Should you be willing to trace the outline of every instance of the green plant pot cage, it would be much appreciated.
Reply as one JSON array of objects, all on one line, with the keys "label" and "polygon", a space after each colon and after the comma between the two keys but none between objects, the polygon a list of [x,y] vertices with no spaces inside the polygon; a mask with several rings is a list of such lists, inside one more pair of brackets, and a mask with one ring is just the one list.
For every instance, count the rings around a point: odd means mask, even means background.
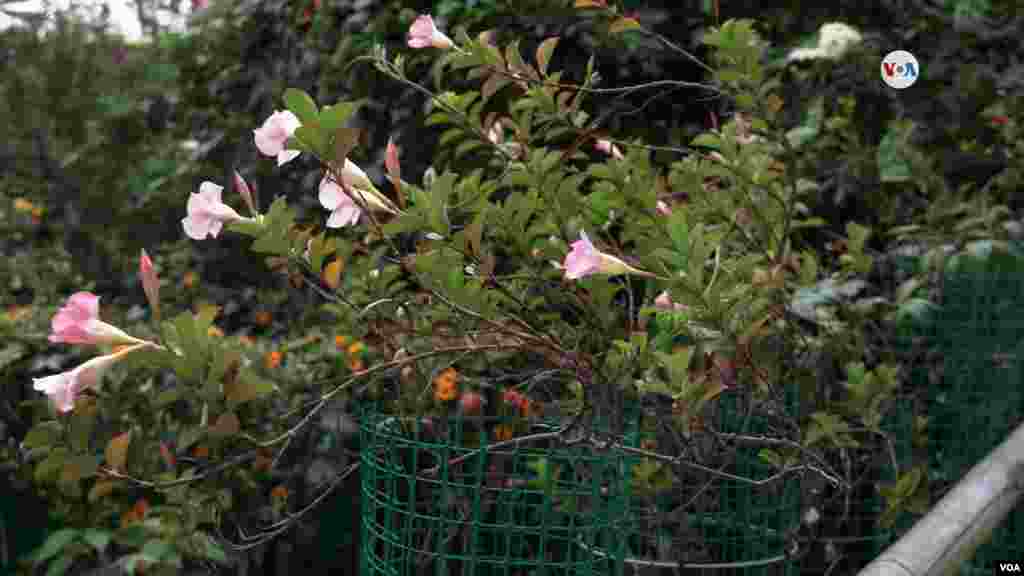
[{"label": "green plant pot cage", "polygon": [[[598,450],[588,443],[534,442],[495,448],[495,426],[507,423],[497,420],[425,419],[385,415],[371,406],[361,410],[362,553],[360,574],[397,576],[432,574],[485,576],[542,574],[549,575],[622,575],[627,542],[620,533],[629,513],[631,463],[636,458],[611,450]],[[520,436],[556,431],[557,424],[519,422]],[[626,437],[635,440],[635,431]]]}]

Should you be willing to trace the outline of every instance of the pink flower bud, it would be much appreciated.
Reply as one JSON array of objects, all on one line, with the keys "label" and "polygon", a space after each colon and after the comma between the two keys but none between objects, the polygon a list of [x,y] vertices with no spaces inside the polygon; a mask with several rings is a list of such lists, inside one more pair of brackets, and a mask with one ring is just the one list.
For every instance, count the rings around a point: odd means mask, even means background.
[{"label": "pink flower bud", "polygon": [[659,200],[656,205],[656,209],[658,213],[664,216],[669,216],[672,212],[671,207],[665,202]]},{"label": "pink flower bud", "polygon": [[118,345],[143,343],[144,341],[131,336],[114,326],[99,320],[99,297],[89,292],[79,292],[72,295],[67,302],[52,318],[49,341],[54,343],[85,344],[97,345],[102,344]]},{"label": "pink flower bud", "polygon": [[598,139],[595,144],[595,148],[600,151],[611,155],[616,159],[622,159],[624,156],[617,146],[614,145],[610,140],[604,139]]},{"label": "pink flower bud", "polygon": [[398,156],[398,149],[394,142],[389,138],[386,150],[385,162],[385,166],[389,179],[396,188],[400,188],[400,164]]},{"label": "pink flower bud", "polygon": [[222,203],[221,198],[223,187],[207,181],[201,183],[199,193],[191,193],[187,206],[188,216],[182,220],[183,228],[188,236],[196,240],[204,240],[208,235],[216,238],[225,223],[244,219],[234,209]]},{"label": "pink flower bud", "polygon": [[255,216],[258,214],[251,191],[248,185],[239,173],[235,170],[234,175],[234,185],[236,190],[242,197],[244,201],[250,210],[251,214]]},{"label": "pink flower bud", "polygon": [[407,40],[408,46],[412,48],[424,48],[430,46],[441,49],[450,49],[454,44],[451,39],[436,29],[431,15],[420,15],[413,23],[409,30]]},{"label": "pink flower bud", "polygon": [[154,318],[159,319],[159,281],[152,261],[145,250],[142,248],[140,260],[140,269],[139,273],[142,285]]},{"label": "pink flower bud", "polygon": [[263,124],[259,129],[254,130],[255,145],[263,155],[277,157],[278,166],[285,164],[301,154],[299,150],[286,150],[285,147],[288,140],[301,124],[298,118],[291,112],[287,111],[275,111]]},{"label": "pink flower bud", "polygon": [[654,303],[656,308],[667,310],[683,310],[687,309],[687,306],[672,301],[668,291],[664,291],[656,297]]}]

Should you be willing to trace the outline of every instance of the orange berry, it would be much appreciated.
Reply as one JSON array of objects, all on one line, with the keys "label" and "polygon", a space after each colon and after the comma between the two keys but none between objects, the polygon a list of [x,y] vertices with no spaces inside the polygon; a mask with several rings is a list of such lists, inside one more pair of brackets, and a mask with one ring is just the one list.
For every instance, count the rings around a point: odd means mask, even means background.
[{"label": "orange berry", "polygon": [[347,349],[348,354],[353,355],[364,351],[366,347],[363,343],[356,341],[349,345]]},{"label": "orange berry", "polygon": [[434,396],[437,401],[443,402],[455,399],[458,395],[458,387],[457,383],[458,377],[458,372],[453,368],[449,367],[436,377],[433,382],[435,390]]},{"label": "orange berry", "polygon": [[364,364],[361,359],[354,358],[349,361],[348,365],[349,369],[353,372],[358,372],[364,370],[365,368]]},{"label": "orange berry", "polygon": [[220,328],[215,325],[211,325],[207,331],[208,336],[213,337],[224,337],[224,332]]},{"label": "orange berry", "polygon": [[349,341],[348,337],[344,335],[336,335],[334,340],[336,348],[340,350],[345,348]]},{"label": "orange berry", "polygon": [[277,485],[272,489],[270,494],[272,499],[277,500],[285,500],[289,495],[289,491],[285,486],[281,485]]},{"label": "orange berry", "polygon": [[277,351],[273,351],[266,354],[264,360],[265,367],[268,369],[272,369],[277,368],[281,364],[283,356],[281,352]]},{"label": "orange berry", "polygon": [[255,344],[255,340],[252,336],[246,335],[239,335],[239,342],[247,346],[251,346]]},{"label": "orange berry", "polygon": [[186,289],[192,289],[198,281],[197,275],[194,272],[190,271],[186,272],[183,278],[183,284]]},{"label": "orange berry", "polygon": [[140,498],[134,505],[132,511],[138,518],[142,519],[147,515],[149,507],[148,502],[144,498]]},{"label": "orange berry", "polygon": [[254,321],[256,325],[264,328],[270,326],[272,322],[272,314],[268,311],[262,310],[255,313],[254,317]]},{"label": "orange berry", "polygon": [[209,449],[206,445],[201,445],[193,448],[193,456],[196,458],[204,459],[209,457]]}]

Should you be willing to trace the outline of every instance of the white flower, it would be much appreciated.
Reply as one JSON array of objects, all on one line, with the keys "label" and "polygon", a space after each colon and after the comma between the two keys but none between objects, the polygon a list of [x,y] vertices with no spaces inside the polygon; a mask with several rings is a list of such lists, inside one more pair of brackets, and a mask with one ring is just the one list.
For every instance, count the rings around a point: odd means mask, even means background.
[{"label": "white flower", "polygon": [[791,51],[786,58],[787,62],[815,59],[830,59],[835,60],[841,57],[852,47],[862,42],[863,37],[855,28],[843,23],[834,22],[823,25],[819,30],[817,46],[813,48],[798,48]]}]

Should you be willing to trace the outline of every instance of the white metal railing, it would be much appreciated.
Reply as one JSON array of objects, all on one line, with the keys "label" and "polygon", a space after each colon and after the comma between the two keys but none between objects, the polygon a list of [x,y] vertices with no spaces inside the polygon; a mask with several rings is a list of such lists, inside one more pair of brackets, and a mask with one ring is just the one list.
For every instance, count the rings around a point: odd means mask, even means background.
[{"label": "white metal railing", "polygon": [[[1024,424],[1021,424],[1007,439],[978,464],[924,517],[915,524],[912,529],[860,572],[858,576],[934,576],[956,574],[965,562],[973,556],[977,548],[989,539],[993,529],[1002,522],[1024,495]],[[1017,562],[1021,559],[1005,559],[1009,562]]]}]

